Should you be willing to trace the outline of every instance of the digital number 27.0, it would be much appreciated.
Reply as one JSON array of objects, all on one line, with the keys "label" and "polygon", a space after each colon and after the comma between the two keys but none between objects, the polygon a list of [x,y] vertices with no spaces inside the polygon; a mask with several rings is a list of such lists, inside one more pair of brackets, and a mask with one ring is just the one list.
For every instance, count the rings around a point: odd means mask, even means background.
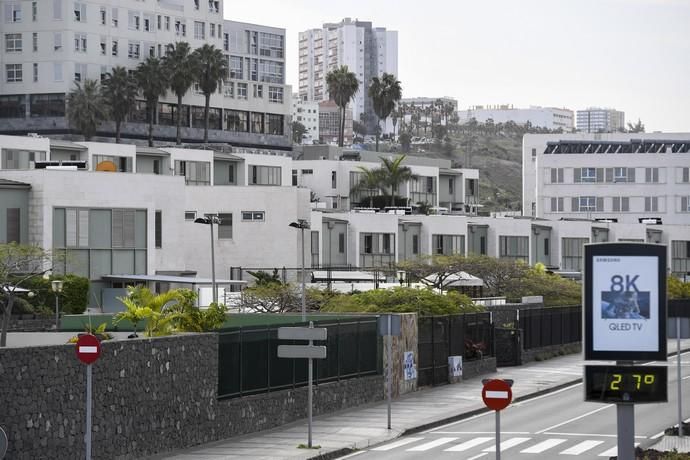
[{"label": "digital number 27.0", "polygon": [[[635,381],[635,389],[640,389],[642,384],[649,385],[653,384],[655,381],[655,375],[651,374],[644,374],[646,375],[638,374],[631,374]],[[612,374],[612,379],[609,386],[611,390],[620,390],[620,384],[623,378],[623,374]]]}]

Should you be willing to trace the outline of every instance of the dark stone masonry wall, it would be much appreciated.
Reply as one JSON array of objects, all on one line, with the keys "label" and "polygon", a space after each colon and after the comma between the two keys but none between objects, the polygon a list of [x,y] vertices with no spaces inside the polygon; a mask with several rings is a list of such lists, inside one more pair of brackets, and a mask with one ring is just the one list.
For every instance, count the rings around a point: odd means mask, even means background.
[{"label": "dark stone masonry wall", "polygon": [[[30,314],[32,315],[12,315],[10,318],[9,327],[8,331],[13,332],[32,332],[47,331],[53,329],[55,325],[55,318],[51,316],[41,316]],[[2,315],[0,315],[0,321],[2,321]]]}]

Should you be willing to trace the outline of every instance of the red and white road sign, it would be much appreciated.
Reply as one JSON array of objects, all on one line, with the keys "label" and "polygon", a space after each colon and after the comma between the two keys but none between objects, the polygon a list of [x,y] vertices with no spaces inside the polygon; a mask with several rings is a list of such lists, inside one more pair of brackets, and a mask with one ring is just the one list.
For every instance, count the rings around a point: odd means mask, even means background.
[{"label": "red and white road sign", "polygon": [[86,334],[79,337],[76,346],[76,353],[79,360],[86,364],[92,364],[99,358],[101,350],[100,342],[94,335]]},{"label": "red and white road sign", "polygon": [[498,379],[490,380],[484,384],[482,391],[482,399],[487,407],[493,410],[499,411],[507,407],[512,402],[512,391],[508,382]]}]

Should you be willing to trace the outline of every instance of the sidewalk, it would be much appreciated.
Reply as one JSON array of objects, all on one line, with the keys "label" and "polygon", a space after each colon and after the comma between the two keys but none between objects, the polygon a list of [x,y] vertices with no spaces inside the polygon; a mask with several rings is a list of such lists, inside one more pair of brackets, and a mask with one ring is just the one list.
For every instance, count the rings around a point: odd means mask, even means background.
[{"label": "sidewalk", "polygon": [[[313,444],[320,449],[298,449],[298,445],[307,443],[307,420],[302,420],[270,430],[232,438],[183,450],[155,456],[149,459],[200,460],[277,460],[281,459],[298,460],[336,458],[353,450],[365,448],[393,439],[402,435],[421,431],[487,411],[481,399],[482,380],[489,378],[513,379],[513,403],[551,392],[582,380],[583,362],[581,354],[574,354],[516,367],[499,368],[497,372],[466,380],[461,383],[424,389],[401,397],[392,402],[392,430],[387,430],[387,403],[383,401],[338,412],[315,417],[313,421]],[[682,351],[690,350],[690,339],[682,340]],[[676,340],[669,340],[668,350],[672,353],[676,350]]]}]

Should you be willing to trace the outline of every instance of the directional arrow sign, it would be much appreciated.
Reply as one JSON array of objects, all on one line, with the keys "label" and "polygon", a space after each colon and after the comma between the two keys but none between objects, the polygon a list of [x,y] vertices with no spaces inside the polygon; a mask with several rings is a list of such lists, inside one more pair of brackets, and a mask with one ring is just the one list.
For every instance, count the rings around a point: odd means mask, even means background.
[{"label": "directional arrow sign", "polygon": [[301,358],[324,359],[326,358],[326,346],[301,345],[278,345],[278,358]]},{"label": "directional arrow sign", "polygon": [[278,339],[283,340],[312,340],[323,341],[327,339],[327,329],[325,328],[292,327],[280,327],[278,330]]},{"label": "directional arrow sign", "polygon": [[484,384],[482,391],[482,398],[487,407],[496,411],[500,411],[508,406],[512,400],[512,392],[509,384],[503,380],[497,379],[490,380]]}]

